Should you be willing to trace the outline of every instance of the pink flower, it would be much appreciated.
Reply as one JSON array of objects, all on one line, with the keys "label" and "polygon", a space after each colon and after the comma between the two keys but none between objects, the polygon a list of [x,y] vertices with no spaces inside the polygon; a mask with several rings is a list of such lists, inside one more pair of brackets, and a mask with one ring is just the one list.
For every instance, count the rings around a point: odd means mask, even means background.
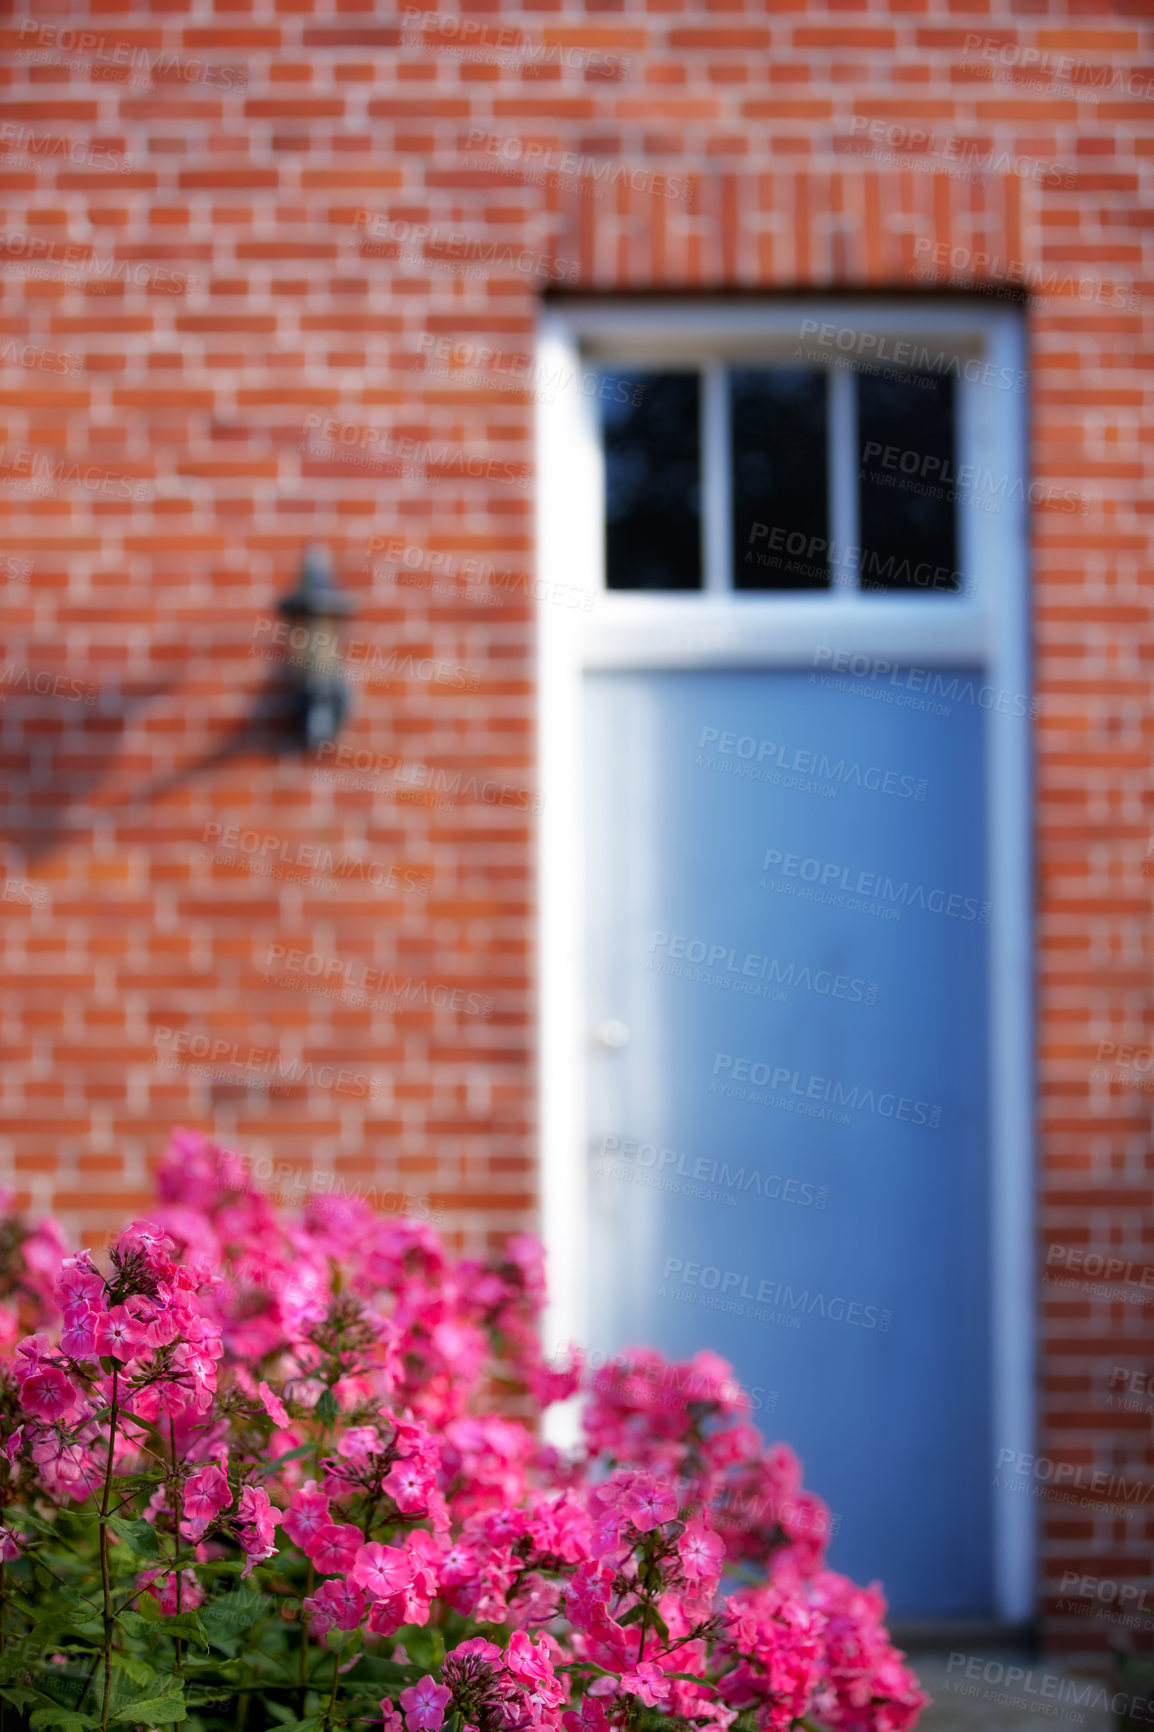
[{"label": "pink flower", "polygon": [[270,1388],[266,1381],[262,1381],[258,1386],[258,1394],[265,1409],[277,1426],[283,1429],[288,1427],[290,1423],[289,1416],[282,1402]]},{"label": "pink flower", "polygon": [[[145,1588],[157,1602],[165,1616],[177,1615],[178,1603],[176,1572],[150,1569],[141,1573],[137,1579],[137,1585]],[[185,1569],[180,1574],[181,1583],[179,1599],[179,1609],[182,1613],[194,1610],[202,1604],[205,1598],[205,1592],[193,1570]]]},{"label": "pink flower", "polygon": [[290,1540],[307,1554],[320,1531],[331,1524],[329,1498],[319,1490],[314,1480],[306,1481],[293,1495],[283,1521],[284,1531]]},{"label": "pink flower", "polygon": [[238,1539],[246,1555],[246,1563],[241,1573],[242,1579],[247,1578],[255,1564],[269,1558],[276,1550],[275,1527],[282,1519],[281,1512],[273,1508],[267,1492],[259,1487],[247,1486],[242,1489],[236,1522]]},{"label": "pink flower", "polygon": [[357,1627],[364,1616],[366,1604],[364,1594],[354,1585],[345,1581],[325,1581],[317,1590],[315,1594],[303,1602],[304,1613],[313,1618],[316,1634],[321,1635],[334,1626],[342,1630],[350,1630]]},{"label": "pink flower", "polygon": [[146,1344],[145,1331],[141,1324],[132,1316],[124,1305],[113,1306],[107,1314],[97,1319],[95,1335],[96,1349],[100,1355],[112,1356],[124,1364],[134,1359]]},{"label": "pink flower", "polygon": [[79,1398],[75,1387],[62,1371],[49,1365],[42,1365],[23,1377],[21,1384],[21,1403],[28,1412],[51,1423],[55,1423],[72,1414]]},{"label": "pink flower", "polygon": [[535,1647],[525,1631],[517,1630],[511,1636],[505,1656],[506,1665],[511,1675],[527,1688],[533,1700],[542,1708],[553,1709],[559,1707],[564,1698],[564,1688],[554,1673],[552,1659],[544,1641]]},{"label": "pink flower", "polygon": [[203,1531],[233,1500],[226,1476],[218,1465],[210,1464],[201,1468],[190,1477],[185,1486],[182,1502],[183,1511],[188,1523],[190,1537],[198,1538]]},{"label": "pink flower", "polygon": [[382,1482],[383,1488],[393,1499],[403,1514],[423,1514],[428,1506],[429,1496],[434,1488],[432,1475],[417,1462],[412,1460],[396,1462]]},{"label": "pink flower", "polygon": [[400,1703],[405,1712],[405,1722],[408,1732],[439,1732],[444,1720],[444,1713],[452,1692],[446,1687],[437,1684],[431,1676],[426,1675],[415,1685],[400,1692]]},{"label": "pink flower", "polygon": [[607,1732],[608,1720],[604,1707],[597,1696],[588,1693],[584,1696],[579,1711],[568,1710],[561,1715],[566,1732]]},{"label": "pink flower", "polygon": [[687,1580],[694,1582],[720,1579],[726,1553],[723,1540],[702,1521],[695,1520],[688,1523],[677,1544],[683,1570]]},{"label": "pink flower", "polygon": [[12,1561],[21,1555],[21,1546],[26,1543],[26,1537],[15,1530],[6,1526],[0,1525],[0,1562]]},{"label": "pink flower", "polygon": [[413,1567],[408,1554],[402,1549],[371,1542],[360,1546],[351,1572],[353,1579],[377,1598],[383,1598],[403,1592],[413,1580]]},{"label": "pink flower", "polygon": [[95,1357],[97,1352],[96,1341],[97,1325],[100,1319],[100,1313],[82,1303],[67,1307],[64,1314],[65,1324],[60,1341],[60,1351],[70,1358],[80,1360]]},{"label": "pink flower", "polygon": [[326,1575],[347,1575],[351,1572],[363,1540],[362,1531],[352,1524],[339,1525],[330,1523],[319,1529],[309,1547],[303,1548],[319,1572]]},{"label": "pink flower", "polygon": [[655,1662],[643,1661],[631,1672],[624,1673],[621,1678],[621,1690],[638,1697],[649,1707],[664,1706],[668,1699],[670,1688],[669,1680]]},{"label": "pink flower", "polygon": [[386,1698],[381,1701],[380,1706],[384,1724],[384,1732],[404,1732],[404,1721],[391,1700]]},{"label": "pink flower", "polygon": [[62,1310],[66,1312],[74,1305],[102,1305],[104,1296],[104,1282],[92,1264],[89,1253],[85,1250],[65,1259],[61,1265],[55,1284],[55,1297]]},{"label": "pink flower", "polygon": [[643,1532],[651,1531],[662,1523],[676,1518],[678,1511],[678,1500],[672,1489],[648,1475],[637,1474],[622,1496],[620,1508],[637,1529]]},{"label": "pink flower", "polygon": [[340,1457],[353,1460],[365,1460],[371,1453],[379,1452],[382,1446],[380,1437],[374,1427],[368,1426],[351,1427],[344,1432],[337,1445],[337,1452]]}]

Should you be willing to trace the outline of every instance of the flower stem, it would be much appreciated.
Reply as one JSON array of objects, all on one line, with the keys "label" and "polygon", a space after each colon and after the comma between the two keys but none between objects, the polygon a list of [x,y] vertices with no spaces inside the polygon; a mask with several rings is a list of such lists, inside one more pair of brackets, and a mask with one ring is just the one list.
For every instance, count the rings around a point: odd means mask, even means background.
[{"label": "flower stem", "polygon": [[113,1474],[118,1398],[118,1383],[119,1365],[113,1362],[107,1455],[100,1516],[99,1539],[99,1550],[103,1603],[104,1640],[103,1653],[104,1660],[103,1675],[104,1686],[101,1725],[101,1732],[106,1732],[110,1713],[111,1695],[112,1646],[115,1623],[112,1611],[112,1598],[110,1578],[107,1522]]},{"label": "flower stem", "polygon": [[334,1667],[331,1691],[328,1705],[324,1716],[322,1732],[327,1732],[334,1709],[340,1670],[340,1655],[338,1651],[334,1656]]},{"label": "flower stem", "polygon": [[[300,1688],[299,1717],[304,1719],[307,1687],[308,1624],[302,1606],[301,1619]],[[312,1596],[314,1584],[314,1565],[310,1558],[308,1565],[308,1572],[306,1590],[306,1597]]]},{"label": "flower stem", "polygon": [[[182,1503],[175,1425],[175,1420],[171,1415],[169,1424],[173,1482],[174,1526],[174,1560],[179,1557],[181,1546]],[[178,1616],[182,1613],[183,1573],[180,1567],[175,1567],[176,1611]],[[182,1643],[179,1635],[175,1640],[175,1670],[178,1677],[182,1672]]]}]

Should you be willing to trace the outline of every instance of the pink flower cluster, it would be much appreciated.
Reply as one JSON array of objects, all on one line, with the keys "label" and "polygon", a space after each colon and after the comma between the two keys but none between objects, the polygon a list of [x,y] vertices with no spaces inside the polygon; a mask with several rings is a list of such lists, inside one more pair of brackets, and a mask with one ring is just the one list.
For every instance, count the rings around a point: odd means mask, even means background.
[{"label": "pink flower cluster", "polygon": [[[781,1732],[801,1719],[828,1732],[907,1732],[926,1701],[886,1634],[880,1589],[858,1587],[824,1565],[829,1511],[802,1487],[800,1465],[786,1446],[766,1447],[728,1364],[706,1352],[678,1365],[645,1348],[588,1377],[575,1350],[561,1366],[543,1361],[537,1326],[545,1294],[540,1246],[518,1237],[493,1265],[451,1258],[429,1226],[376,1216],[358,1199],[314,1198],[300,1221],[284,1221],[252,1182],[243,1158],[181,1130],[163,1160],[153,1219],[132,1223],[104,1256],[68,1252],[53,1228],[17,1234],[0,1279],[0,1309],[43,1327],[0,1344],[7,1357],[0,1551],[21,1556],[20,1505],[116,1495],[155,1528],[158,1554],[182,1566],[143,1570],[138,1582],[168,1615],[202,1606],[211,1562],[234,1555],[272,1599],[301,1581],[297,1629],[334,1654],[334,1685],[356,1692],[358,1654],[391,1655],[409,1680],[378,1704],[386,1732],[438,1732],[451,1715],[464,1732],[634,1732],[648,1712],[706,1732]],[[583,1448],[565,1455],[539,1441],[538,1414],[580,1390],[585,1396]],[[442,1637],[433,1665],[409,1664],[432,1630]],[[495,1411],[494,1378],[519,1394]]]}]

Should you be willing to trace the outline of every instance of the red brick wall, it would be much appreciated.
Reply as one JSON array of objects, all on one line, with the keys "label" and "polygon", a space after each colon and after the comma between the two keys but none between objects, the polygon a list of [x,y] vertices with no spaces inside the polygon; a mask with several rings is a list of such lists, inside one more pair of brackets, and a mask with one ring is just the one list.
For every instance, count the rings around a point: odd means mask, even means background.
[{"label": "red brick wall", "polygon": [[[685,4],[477,7],[468,36],[410,30],[362,5],[174,0],[145,14],[111,4],[17,15],[2,31],[0,568],[7,591],[2,729],[7,1072],[3,1157],[21,1194],[97,1226],[147,1194],[147,1173],[173,1120],[208,1126],[295,1174],[320,1168],[439,1209],[474,1242],[526,1222],[534,1207],[532,956],[531,392],[516,386],[542,291],[561,281],[590,290],[1029,287],[1036,476],[1093,495],[1088,515],[1036,514],[1042,1255],[1072,1287],[1042,1286],[1042,1455],[1154,1486],[1149,1397],[1108,1382],[1153,1366],[1140,1273],[1154,1259],[1145,1058],[1098,1063],[1099,1041],[1148,1045],[1149,613],[1141,582],[1149,540],[1143,409],[1154,71],[1149,29],[1119,7],[965,9],[934,0]],[[328,781],[277,732],[284,671],[257,654],[305,541],[325,540],[356,598],[357,713],[341,744],[405,766]],[[1063,1570],[1147,1581],[1151,1518],[1099,1514],[1092,1489],[1078,1504],[1040,1503],[1051,1638],[1083,1646],[1093,1620],[1055,1610]],[[397,583],[370,539],[399,539],[426,585]],[[1137,1265],[1096,1292],[1071,1247]],[[500,352],[446,378],[441,338]],[[296,988],[310,967],[349,991],[343,1000]],[[230,857],[219,852],[227,825],[252,833]],[[244,847],[281,875],[252,871]]]}]

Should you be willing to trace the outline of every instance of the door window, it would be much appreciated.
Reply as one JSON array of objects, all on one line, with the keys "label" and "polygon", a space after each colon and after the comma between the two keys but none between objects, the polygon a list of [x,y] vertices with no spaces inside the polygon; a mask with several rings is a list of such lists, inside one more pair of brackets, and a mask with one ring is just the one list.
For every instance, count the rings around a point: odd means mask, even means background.
[{"label": "door window", "polygon": [[608,589],[677,592],[869,591],[953,595],[965,586],[958,564],[958,475],[954,379],[950,373],[893,369],[853,372],[780,364],[693,370],[615,369],[602,373],[598,387],[605,472],[605,570]]}]

